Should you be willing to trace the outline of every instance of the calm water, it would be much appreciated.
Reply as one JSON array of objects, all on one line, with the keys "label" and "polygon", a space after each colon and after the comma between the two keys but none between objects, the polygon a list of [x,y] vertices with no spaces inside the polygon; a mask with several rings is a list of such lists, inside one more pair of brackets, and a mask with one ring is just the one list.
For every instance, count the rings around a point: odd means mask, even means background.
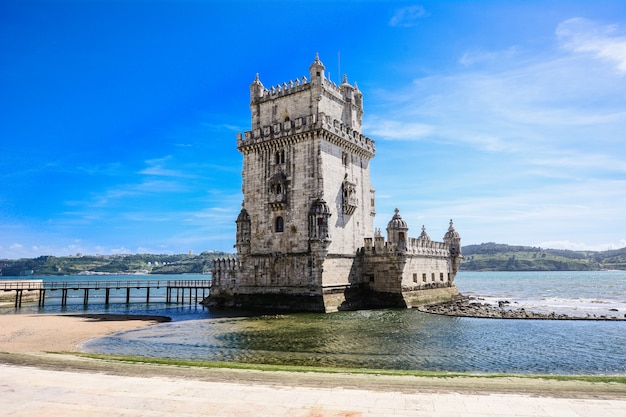
[{"label": "calm water", "polygon": [[[330,314],[292,314],[251,317],[217,317],[207,310],[193,305],[168,307],[161,303],[146,304],[138,302],[128,307],[124,304],[112,305],[108,308],[95,304],[86,309],[81,305],[68,305],[66,312],[130,312],[168,315],[173,318],[172,322],[121,333],[86,343],[85,349],[94,352],[174,358],[333,366],[450,371],[561,374],[626,374],[626,321],[553,321],[499,320],[443,317],[425,314],[412,310],[384,310],[334,313]],[[458,275],[456,284],[464,294],[484,298],[485,302],[510,301],[513,306],[536,310],[565,312],[578,315],[626,315],[626,272],[608,272],[570,272],[548,273],[499,272],[485,273],[465,272]],[[48,302],[43,312],[59,312],[61,305],[52,305]],[[22,308],[21,312],[40,311],[35,307]],[[16,312],[5,307],[2,312]]]}]

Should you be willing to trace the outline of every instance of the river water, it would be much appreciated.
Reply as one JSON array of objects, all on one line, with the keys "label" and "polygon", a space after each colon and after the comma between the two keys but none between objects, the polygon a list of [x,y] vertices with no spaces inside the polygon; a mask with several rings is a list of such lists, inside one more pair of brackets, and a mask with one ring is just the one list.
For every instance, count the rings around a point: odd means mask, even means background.
[{"label": "river water", "polygon": [[[425,314],[412,309],[392,309],[322,314],[284,314],[249,317],[218,315],[196,305],[168,306],[161,302],[142,303],[139,296],[132,305],[118,304],[104,305],[95,303],[86,308],[79,302],[62,308],[52,300],[46,301],[46,307],[25,306],[18,312],[100,312],[168,315],[173,318],[171,322],[120,333],[85,343],[84,349],[91,352],[168,358],[343,367],[501,373],[626,375],[626,321],[507,320],[447,317]],[[580,316],[624,316],[626,312],[626,271],[600,271],[596,272],[463,272],[457,275],[457,285],[462,293],[495,304],[499,301],[509,301],[512,307],[544,312],[554,312]],[[15,309],[4,307],[1,312],[14,313]],[[181,279],[203,279],[186,275]]]}]

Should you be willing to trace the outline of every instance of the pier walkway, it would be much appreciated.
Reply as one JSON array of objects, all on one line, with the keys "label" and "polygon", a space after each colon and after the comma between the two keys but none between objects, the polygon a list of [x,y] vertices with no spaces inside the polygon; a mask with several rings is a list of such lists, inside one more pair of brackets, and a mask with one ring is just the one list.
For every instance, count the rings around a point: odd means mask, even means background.
[{"label": "pier walkway", "polygon": [[[34,294],[40,307],[44,306],[47,299],[60,298],[62,306],[66,306],[69,298],[73,300],[80,299],[86,307],[90,301],[103,300],[105,305],[116,302],[124,302],[128,304],[137,297],[137,291],[141,292],[143,301],[145,294],[145,302],[149,304],[152,290],[153,301],[163,301],[167,303],[186,303],[199,302],[207,296],[211,285],[211,280],[154,280],[80,281],[44,282],[40,280],[16,280],[14,281],[0,281],[0,292],[15,292],[15,308],[21,307],[24,294]],[[135,293],[131,299],[131,289]]]}]

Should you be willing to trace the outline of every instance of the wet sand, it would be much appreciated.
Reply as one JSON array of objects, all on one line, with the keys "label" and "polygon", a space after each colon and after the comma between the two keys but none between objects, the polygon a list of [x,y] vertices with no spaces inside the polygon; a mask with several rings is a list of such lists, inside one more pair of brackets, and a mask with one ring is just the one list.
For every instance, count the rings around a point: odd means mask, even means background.
[{"label": "wet sand", "polygon": [[168,317],[113,314],[85,314],[59,315],[37,314],[0,314],[0,352],[24,353],[45,352],[80,352],[80,345],[88,340],[121,331],[133,329],[169,320]]}]

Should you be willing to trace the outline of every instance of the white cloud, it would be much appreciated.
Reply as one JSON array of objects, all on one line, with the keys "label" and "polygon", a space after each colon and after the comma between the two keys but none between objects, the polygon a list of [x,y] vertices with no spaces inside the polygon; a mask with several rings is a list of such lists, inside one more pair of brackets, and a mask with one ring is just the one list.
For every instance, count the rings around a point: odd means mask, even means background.
[{"label": "white cloud", "polygon": [[459,60],[459,63],[465,66],[471,66],[480,63],[496,64],[503,59],[509,60],[517,54],[519,48],[513,46],[505,50],[499,51],[472,50],[465,52]]},{"label": "white cloud", "polygon": [[426,12],[423,6],[417,5],[412,5],[414,6],[409,6],[398,9],[396,11],[389,21],[389,24],[394,27],[409,27],[413,26],[417,24],[419,20],[426,16]]},{"label": "white cloud", "polygon": [[[393,90],[376,92],[377,108],[372,109],[365,130],[375,140],[379,138],[388,139],[420,140],[420,144],[402,150],[411,154],[419,154],[417,147],[427,143],[449,144],[462,148],[466,155],[469,150],[482,157],[486,151],[507,157],[507,165],[510,170],[526,167],[541,166],[548,177],[567,176],[570,169],[576,178],[581,174],[593,176],[610,173],[617,175],[623,173],[626,150],[623,145],[623,134],[626,130],[626,79],[607,66],[589,65],[595,58],[569,51],[564,55],[560,50],[551,56],[526,50],[521,53],[510,53],[507,65],[502,65],[497,61],[487,62],[479,69],[459,68],[458,72],[415,79],[409,84],[394,86]],[[489,162],[493,171],[503,167],[500,161]],[[456,150],[449,155],[455,158]]]},{"label": "white cloud", "polygon": [[393,120],[382,120],[374,117],[369,120],[364,128],[365,131],[374,136],[390,140],[418,140],[421,138],[431,135],[433,132],[433,128],[427,124],[417,123],[405,123]]},{"label": "white cloud", "polygon": [[172,159],[172,155],[161,158],[155,159],[145,161],[148,166],[139,172],[141,174],[155,176],[161,176],[179,178],[193,178],[196,176],[188,172],[172,169],[165,168],[164,166],[167,161]]},{"label": "white cloud", "polygon": [[605,25],[583,18],[572,18],[563,22],[557,27],[556,32],[557,37],[564,49],[579,53],[589,53],[603,60],[609,61],[615,65],[620,72],[626,73],[626,36],[620,35],[619,30],[620,28],[616,25]]}]

